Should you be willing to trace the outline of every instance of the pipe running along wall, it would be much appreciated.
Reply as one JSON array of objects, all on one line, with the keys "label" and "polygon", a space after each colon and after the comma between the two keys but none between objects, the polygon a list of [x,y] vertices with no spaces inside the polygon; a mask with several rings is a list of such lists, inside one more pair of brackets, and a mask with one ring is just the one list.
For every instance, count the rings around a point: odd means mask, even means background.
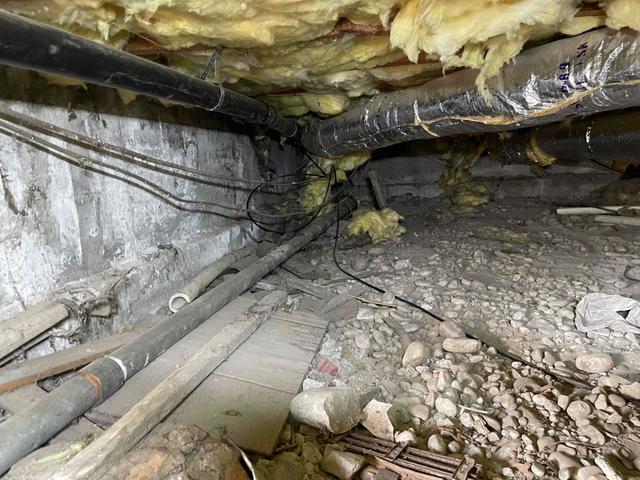
[{"label": "pipe running along wall", "polygon": [[311,124],[302,134],[301,141],[306,149],[317,155],[334,156],[352,152],[372,150],[406,141],[467,133],[510,130],[549,123],[567,118],[640,105],[640,33],[626,29],[619,31],[601,29],[529,49],[521,54],[488,83],[491,96],[483,96],[475,87],[476,70],[462,70],[429,82],[422,86],[392,93],[378,95],[362,105],[341,115]]},{"label": "pipe running along wall", "polygon": [[43,444],[74,420],[94,406],[112,395],[130,378],[216,312],[251,287],[259,280],[328,229],[336,220],[336,215],[331,214],[313,223],[302,232],[285,243],[274,249],[251,265],[148,330],[126,345],[80,370],[76,375],[31,406],[10,417],[0,425],[0,475],[10,468],[13,464]]},{"label": "pipe running along wall", "polygon": [[91,41],[75,35],[0,10],[0,64],[79,79],[86,82],[130,91],[228,115],[246,122],[265,125],[287,137],[295,136],[297,129],[295,121],[282,117],[273,108],[260,101],[153,62]]}]

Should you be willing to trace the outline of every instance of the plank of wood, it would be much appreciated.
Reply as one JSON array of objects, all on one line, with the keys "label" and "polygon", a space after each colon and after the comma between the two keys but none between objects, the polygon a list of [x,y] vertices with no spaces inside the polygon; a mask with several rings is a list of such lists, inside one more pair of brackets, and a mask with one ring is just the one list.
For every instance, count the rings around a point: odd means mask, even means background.
[{"label": "plank of wood", "polygon": [[36,305],[12,318],[6,319],[0,322],[0,332],[2,332],[2,337],[0,337],[0,359],[9,354],[40,334],[68,317],[69,314],[67,309],[63,304],[53,301]]},{"label": "plank of wood", "polygon": [[640,217],[632,217],[612,215],[597,215],[594,220],[600,223],[621,225],[640,226]]},{"label": "plank of wood", "polygon": [[271,315],[271,311],[262,311],[258,313],[247,313],[226,326],[183,365],[159,384],[127,413],[95,441],[73,458],[51,477],[55,480],[89,480],[99,478],[135,445],[164,418],[244,341]]},{"label": "plank of wood", "polygon": [[288,415],[290,401],[297,393],[327,327],[327,320],[312,313],[298,311],[293,313],[277,312],[267,321],[214,372],[196,388],[166,420],[175,424],[195,424],[212,435],[224,428],[231,439],[245,450],[268,455],[272,453]]},{"label": "plank of wood", "polygon": [[113,351],[135,338],[140,332],[128,332],[107,337],[48,355],[28,360],[18,364],[5,367],[0,369],[0,394],[37,381],[84,366],[96,359]]},{"label": "plank of wood", "polygon": [[113,395],[87,413],[86,416],[105,428],[113,424],[128,411],[165,378],[192,357],[194,352],[201,348],[226,325],[238,318],[256,303],[256,299],[248,295],[242,295],[217,312],[200,326],[191,332],[131,378]]}]

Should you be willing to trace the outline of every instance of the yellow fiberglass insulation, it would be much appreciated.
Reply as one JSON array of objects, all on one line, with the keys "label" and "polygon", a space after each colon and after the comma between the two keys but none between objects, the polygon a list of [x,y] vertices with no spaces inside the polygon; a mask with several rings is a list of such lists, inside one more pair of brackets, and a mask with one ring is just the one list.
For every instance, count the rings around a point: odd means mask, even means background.
[{"label": "yellow fiberglass insulation", "polygon": [[320,37],[331,32],[339,18],[346,18],[358,24],[374,24],[387,23],[397,4],[396,0],[158,0],[10,0],[3,2],[3,8],[71,30],[82,35],[109,41],[120,32],[126,31],[152,38],[171,50],[193,46],[197,44],[230,46],[247,48],[261,46],[291,44]]},{"label": "yellow fiberglass insulation", "polygon": [[392,45],[401,48],[411,61],[417,61],[420,51],[437,55],[445,66],[464,66],[481,69],[476,83],[480,89],[484,89],[486,79],[496,75],[502,66],[518,54],[529,39],[548,36],[560,30],[563,24],[571,20],[577,11],[579,0],[408,0],[395,19],[391,27],[390,40]]},{"label": "yellow fiberglass insulation", "polygon": [[349,223],[346,228],[349,235],[355,236],[367,233],[374,245],[384,241],[394,239],[406,232],[405,228],[399,224],[399,221],[405,219],[399,213],[390,208],[386,208],[382,210],[359,210],[355,212],[352,219]]},{"label": "yellow fiberglass insulation", "polygon": [[640,30],[640,0],[608,0],[605,4],[605,9],[607,16],[606,25],[612,28],[619,29],[625,27],[629,27],[636,30]]},{"label": "yellow fiberglass insulation", "polygon": [[340,183],[347,180],[347,172],[354,170],[367,162],[371,156],[371,152],[359,152],[338,157],[314,157],[314,161],[319,167],[313,166],[306,170],[308,174],[313,175],[310,182],[302,192],[301,203],[305,208],[311,209],[320,206],[328,196],[328,189],[336,183]]}]

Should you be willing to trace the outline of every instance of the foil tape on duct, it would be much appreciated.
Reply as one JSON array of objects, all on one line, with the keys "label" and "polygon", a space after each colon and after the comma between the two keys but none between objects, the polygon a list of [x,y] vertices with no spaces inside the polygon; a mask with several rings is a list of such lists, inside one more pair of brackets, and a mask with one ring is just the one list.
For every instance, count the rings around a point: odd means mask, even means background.
[{"label": "foil tape on duct", "polygon": [[640,33],[629,30],[616,31],[608,29],[601,29],[529,49],[520,55],[489,82],[490,96],[483,96],[475,87],[476,70],[460,71],[429,82],[420,87],[393,93],[377,95],[361,106],[336,117],[311,124],[303,133],[302,142],[306,149],[315,154],[326,156],[342,155],[350,152],[370,150],[412,140],[448,136],[466,133],[510,130],[553,122],[566,118],[640,105]]}]

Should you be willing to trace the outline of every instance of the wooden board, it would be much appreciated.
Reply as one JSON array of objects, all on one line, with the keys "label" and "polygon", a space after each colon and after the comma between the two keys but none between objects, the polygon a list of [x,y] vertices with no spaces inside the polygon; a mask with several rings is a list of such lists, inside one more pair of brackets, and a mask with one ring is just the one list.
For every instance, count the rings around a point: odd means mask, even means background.
[{"label": "wooden board", "polygon": [[99,340],[80,345],[48,355],[29,360],[0,369],[0,394],[37,381],[84,366],[96,359],[113,351],[136,337],[140,332],[130,332],[110,336]]},{"label": "wooden board", "polygon": [[271,312],[265,311],[257,314],[249,313],[241,316],[223,328],[179,368],[161,382],[138,403],[102,435],[50,476],[55,480],[98,480],[107,470],[113,466],[165,417],[243,342],[248,339]]},{"label": "wooden board", "polygon": [[192,393],[185,400],[168,418],[167,422],[183,424],[194,424],[214,435],[224,428],[233,440],[243,449],[267,455],[272,453],[289,412],[289,403],[298,391],[327,327],[327,321],[311,313],[299,312],[291,313],[277,312],[266,322]]},{"label": "wooden board", "polygon": [[36,305],[14,317],[0,321],[0,332],[2,332],[2,337],[0,337],[0,359],[14,351],[40,334],[68,317],[68,311],[66,307],[60,303],[54,301]]},{"label": "wooden board", "polygon": [[104,427],[110,426],[118,420],[163,380],[179,368],[212,338],[217,333],[256,303],[255,299],[248,295],[243,295],[230,303],[207,320],[199,327],[187,335],[164,353],[127,381],[119,391],[84,415]]}]

